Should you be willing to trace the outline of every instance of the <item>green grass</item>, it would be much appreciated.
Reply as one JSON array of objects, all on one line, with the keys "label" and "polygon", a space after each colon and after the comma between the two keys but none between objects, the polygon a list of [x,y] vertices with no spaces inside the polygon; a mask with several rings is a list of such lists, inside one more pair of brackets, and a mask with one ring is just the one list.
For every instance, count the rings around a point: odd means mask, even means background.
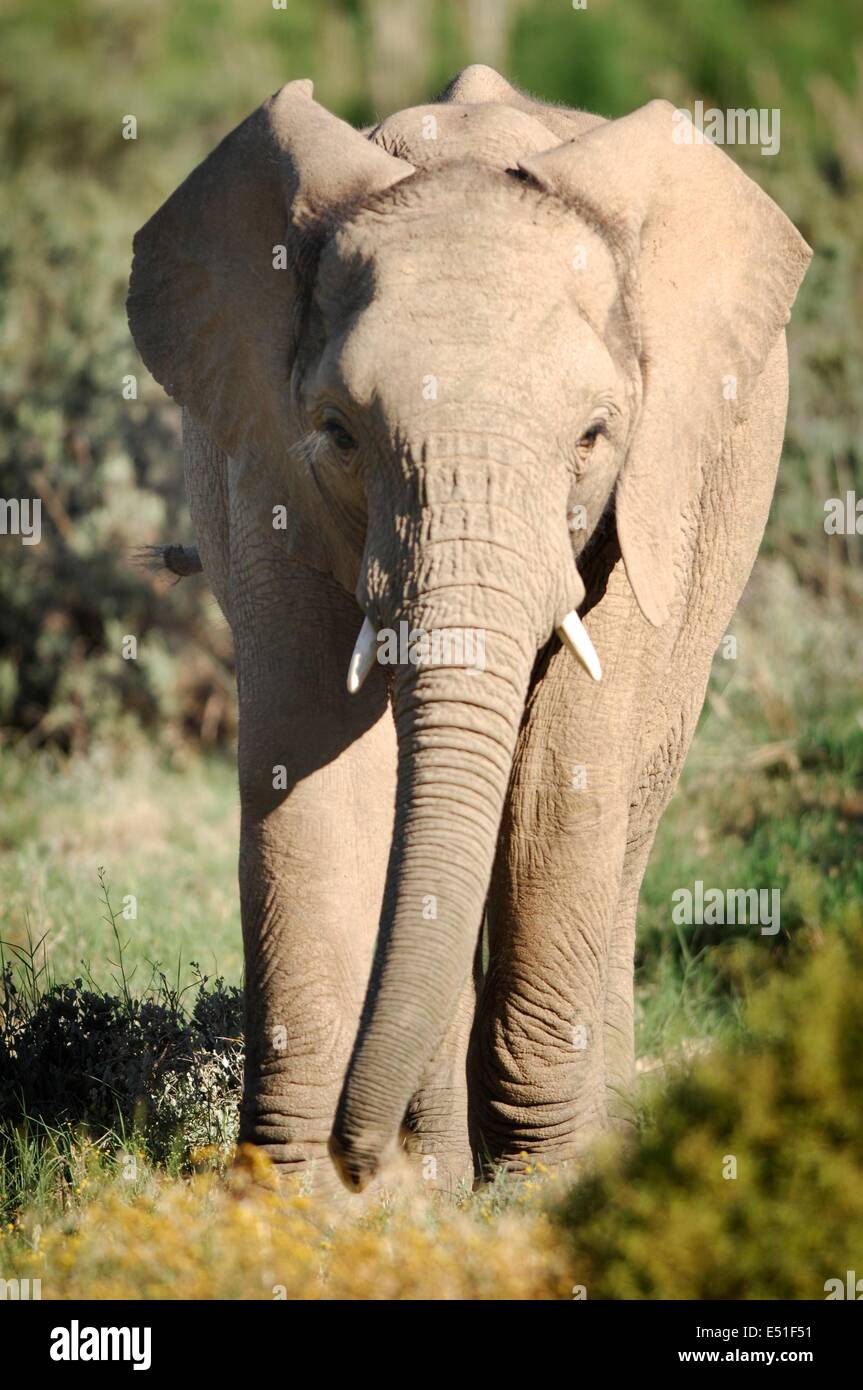
[{"label": "green grass", "polygon": [[[232,984],[241,980],[242,962],[236,871],[239,816],[235,769],[224,758],[194,759],[168,765],[142,747],[123,757],[103,746],[87,757],[17,756],[7,749],[0,757],[0,939],[22,948],[42,941],[37,963],[48,964],[52,978],[63,981],[82,973],[82,964],[105,986],[117,975],[117,947],[103,901],[97,871],[104,869],[125,951],[125,970],[134,990],[144,988],[157,962],[180,987],[191,982],[193,960],[208,974],[221,974]],[[137,919],[122,917],[125,897],[137,898]]]},{"label": "green grass", "polygon": [[[738,1027],[741,961],[749,974],[766,975],[783,968],[790,944],[800,936],[819,938],[860,912],[863,901],[863,721],[859,700],[859,659],[851,634],[850,612],[842,600],[812,594],[796,584],[784,560],[767,554],[760,559],[730,630],[738,641],[735,660],[716,656],[705,707],[677,794],[660,826],[641,894],[638,935],[639,1051],[653,1053],[683,1037],[708,1039]],[[671,919],[672,893],[700,879],[706,887],[780,890],[781,927],[775,937],[746,926],[674,926]]]}]

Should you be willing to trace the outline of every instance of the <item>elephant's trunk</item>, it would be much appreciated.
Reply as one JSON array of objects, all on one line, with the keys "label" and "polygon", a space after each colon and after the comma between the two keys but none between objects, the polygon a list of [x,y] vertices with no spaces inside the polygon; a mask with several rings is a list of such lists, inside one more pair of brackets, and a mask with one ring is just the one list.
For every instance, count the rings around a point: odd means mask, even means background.
[{"label": "elephant's trunk", "polygon": [[[460,504],[459,537],[445,536],[453,520],[420,527],[423,537],[438,536],[433,545],[423,545],[410,574],[423,574],[422,588],[393,607],[409,628],[432,638],[431,664],[398,664],[394,671],[393,702],[399,749],[395,826],[375,960],[359,1035],[343,1088],[329,1147],[345,1184],[359,1190],[370,1180],[395,1136],[427,1066],[442,1041],[472,967],[519,726],[538,643],[549,635],[568,586],[570,597],[579,584],[572,561],[556,544],[537,559],[536,534],[528,551],[499,544],[491,537],[503,534],[501,523],[481,507],[482,520]],[[449,629],[472,632],[483,657],[472,671],[434,643],[434,635]],[[381,627],[382,604],[371,599],[374,626]],[[530,517],[523,512],[525,544],[531,532]],[[400,596],[411,586],[398,581]]]},{"label": "elephant's trunk", "polygon": [[506,676],[489,668],[476,674],[444,667],[396,669],[393,700],[400,749],[395,825],[377,949],[367,1007],[339,1106],[331,1151],[345,1181],[359,1189],[375,1171],[382,1152],[394,1138],[426,1066],[441,1041],[471,967],[487,891],[508,779],[534,652],[510,638],[495,634],[499,652],[509,647]]}]

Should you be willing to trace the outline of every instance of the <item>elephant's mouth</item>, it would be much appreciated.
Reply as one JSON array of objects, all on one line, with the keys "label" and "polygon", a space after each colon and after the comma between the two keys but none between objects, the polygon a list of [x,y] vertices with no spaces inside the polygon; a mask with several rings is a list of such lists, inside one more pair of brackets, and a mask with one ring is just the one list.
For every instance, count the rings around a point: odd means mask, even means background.
[{"label": "elephant's mouth", "polygon": [[[602,676],[601,663],[588,633],[575,609],[570,609],[556,629],[557,637],[594,681],[600,682]],[[378,644],[379,636],[369,618],[365,618],[361,627],[348,668],[346,684],[349,694],[356,694],[362,687],[379,654]]]}]

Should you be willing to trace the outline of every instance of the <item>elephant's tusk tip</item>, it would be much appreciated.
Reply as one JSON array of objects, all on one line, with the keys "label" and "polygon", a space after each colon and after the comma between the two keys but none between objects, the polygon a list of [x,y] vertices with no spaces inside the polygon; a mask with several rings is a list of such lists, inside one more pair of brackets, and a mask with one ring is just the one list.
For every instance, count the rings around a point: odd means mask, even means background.
[{"label": "elephant's tusk tip", "polygon": [[370,621],[366,616],[359,634],[349,664],[346,683],[347,692],[353,696],[360,690],[375,660],[376,630]]},{"label": "elephant's tusk tip", "polygon": [[361,687],[362,683],[358,669],[359,664],[356,658],[352,658],[348,671],[346,682],[346,688],[348,693],[352,695],[356,694]]},{"label": "elephant's tusk tip", "polygon": [[602,680],[602,670],[598,655],[588,634],[577,612],[573,609],[565,617],[557,628],[557,633],[562,643],[597,683]]}]

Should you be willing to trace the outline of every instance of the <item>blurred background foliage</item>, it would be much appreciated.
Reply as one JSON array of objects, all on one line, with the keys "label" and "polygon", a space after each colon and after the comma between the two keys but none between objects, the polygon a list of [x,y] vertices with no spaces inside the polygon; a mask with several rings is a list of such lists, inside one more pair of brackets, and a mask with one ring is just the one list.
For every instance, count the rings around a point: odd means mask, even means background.
[{"label": "blurred background foliage", "polygon": [[[319,99],[352,122],[367,123],[399,106],[428,99],[467,61],[487,61],[538,95],[616,116],[659,94],[679,103],[780,107],[782,150],[771,159],[745,148],[732,152],[781,204],[817,251],[792,325],[792,406],[786,454],[765,553],[785,560],[797,585],[844,610],[859,601],[863,539],[823,534],[823,501],[861,484],[861,244],[863,148],[859,4],[847,0],[590,0],[585,11],[559,0],[296,0],[279,9],[264,0],[153,0],[141,7],[124,0],[7,0],[0,25],[0,158],[7,201],[0,233],[0,496],[43,498],[43,543],[24,548],[15,537],[0,537],[0,726],[6,740],[84,748],[97,732],[130,737],[143,726],[170,748],[186,739],[227,745],[235,733],[228,633],[201,580],[168,587],[130,562],[136,546],[190,536],[182,493],[178,413],[142,369],[127,331],[123,304],[133,233],[199,159],[267,94],[292,77],[312,75]],[[138,660],[122,659],[123,635],[138,637]],[[121,395],[124,375],[137,375],[137,400]],[[121,138],[126,114],[137,119],[137,140]]]}]

